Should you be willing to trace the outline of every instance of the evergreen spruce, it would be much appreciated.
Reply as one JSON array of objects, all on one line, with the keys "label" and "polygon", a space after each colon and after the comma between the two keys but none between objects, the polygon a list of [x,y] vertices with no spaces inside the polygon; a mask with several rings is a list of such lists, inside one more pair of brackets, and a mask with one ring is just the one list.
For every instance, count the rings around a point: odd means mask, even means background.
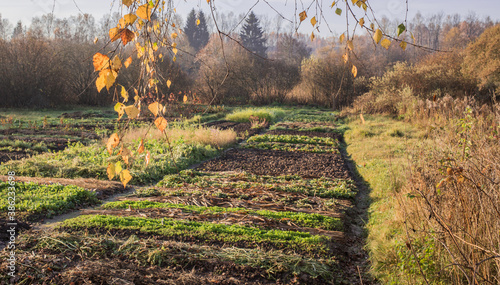
[{"label": "evergreen spruce", "polygon": [[[187,18],[186,25],[184,29],[184,32],[188,38],[189,43],[195,50],[197,52],[203,48],[208,43],[209,39],[209,35],[204,14],[202,11],[198,11],[198,16],[193,8]],[[197,26],[197,20],[201,21]]]},{"label": "evergreen spruce", "polygon": [[266,57],[267,48],[265,44],[266,40],[262,28],[260,27],[260,23],[255,14],[252,11],[246,20],[246,23],[240,33],[241,43],[248,49],[254,52],[263,57]]}]

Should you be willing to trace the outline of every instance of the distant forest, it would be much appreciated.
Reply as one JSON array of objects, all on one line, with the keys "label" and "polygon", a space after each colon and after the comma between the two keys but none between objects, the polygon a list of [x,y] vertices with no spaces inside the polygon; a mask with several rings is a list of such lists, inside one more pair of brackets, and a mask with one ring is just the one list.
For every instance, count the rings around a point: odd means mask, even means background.
[{"label": "distant forest", "polygon": [[[171,60],[174,55],[166,56],[160,65],[161,72],[173,80],[172,88],[162,87],[169,98],[182,101],[183,95],[188,93],[205,103],[222,104],[312,104],[337,109],[350,105],[358,97],[367,93],[394,92],[408,88],[415,97],[424,98],[471,95],[486,101],[498,95],[499,87],[498,69],[473,64],[479,60],[495,63],[500,61],[498,56],[487,52],[488,42],[500,39],[498,24],[487,18],[480,18],[473,13],[466,16],[440,14],[425,16],[418,14],[408,21],[408,29],[414,37],[414,43],[432,50],[408,46],[405,51],[397,45],[391,45],[387,50],[373,44],[372,36],[356,35],[353,42],[356,57],[351,59],[358,67],[357,77],[353,77],[343,60],[345,44],[340,43],[339,36],[317,37],[312,41],[308,35],[296,34],[292,27],[285,25],[279,18],[271,19],[252,14],[242,21],[243,15],[217,14],[219,28],[241,42],[225,40],[223,48],[219,38],[214,33],[212,19],[194,9],[184,21],[179,15],[175,21],[184,32],[179,35],[177,61]],[[113,101],[113,90],[97,92],[95,85],[96,74],[92,66],[92,57],[98,50],[102,53],[116,49],[118,42],[109,43],[109,30],[117,25],[121,15],[117,13],[98,20],[87,14],[61,19],[49,15],[33,18],[31,23],[11,23],[0,16],[0,97],[5,107],[48,107],[74,105],[110,105]],[[118,77],[117,84],[129,86],[136,80],[139,66],[134,60],[132,65]],[[379,21],[382,29],[388,34],[396,36],[398,22],[384,18]],[[487,28],[491,32],[484,45],[475,44]],[[129,44],[124,52],[131,54],[135,45]],[[229,66],[229,75],[223,85],[219,85],[227,72]],[[193,19],[203,18],[203,22],[194,24]],[[222,48],[225,53],[225,62],[222,56]],[[194,41],[205,36],[206,40]],[[484,58],[488,54],[493,58]]]}]

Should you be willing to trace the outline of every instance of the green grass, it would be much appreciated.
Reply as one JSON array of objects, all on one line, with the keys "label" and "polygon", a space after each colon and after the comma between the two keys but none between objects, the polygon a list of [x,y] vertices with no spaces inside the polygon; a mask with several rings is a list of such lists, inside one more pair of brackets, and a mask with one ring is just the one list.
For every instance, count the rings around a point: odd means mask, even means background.
[{"label": "green grass", "polygon": [[229,187],[237,189],[241,189],[260,188],[269,191],[276,191],[305,194],[311,196],[316,196],[324,198],[351,198],[355,196],[356,192],[356,187],[352,180],[326,178],[324,177],[316,179],[303,179],[299,176],[290,175],[282,176],[260,176],[247,173],[235,174],[221,174],[188,170],[172,175],[168,175],[156,185],[161,187],[176,188],[183,188],[187,184],[201,188],[220,188]]},{"label": "green grass", "polygon": [[136,217],[122,217],[102,215],[83,215],[76,218],[64,221],[61,225],[62,228],[80,230],[93,228],[107,230],[127,230],[138,231],[145,234],[156,234],[169,237],[179,236],[207,240],[233,243],[262,244],[271,244],[280,248],[295,250],[300,250],[313,253],[325,253],[327,250],[327,236],[313,235],[307,232],[285,231],[271,229],[269,230],[237,225],[230,225],[218,224],[210,222],[201,222],[167,219],[155,219]]},{"label": "green grass", "polygon": [[23,151],[36,153],[37,152],[47,152],[49,146],[55,146],[52,144],[48,145],[43,142],[34,143],[26,141],[17,140],[13,140],[3,139],[5,140],[0,140],[0,151]]},{"label": "green grass", "polygon": [[159,208],[170,208],[181,209],[186,212],[193,213],[200,215],[208,214],[229,213],[233,213],[238,212],[258,216],[265,217],[273,220],[280,221],[284,220],[293,222],[299,226],[324,229],[325,230],[342,230],[343,226],[342,222],[339,218],[335,218],[322,215],[296,212],[287,212],[289,211],[280,212],[264,210],[250,210],[243,208],[206,207],[199,206],[165,203],[146,201],[121,201],[117,202],[113,202],[103,205],[103,208],[108,209],[126,209],[130,207],[134,209]]},{"label": "green grass", "polygon": [[302,111],[298,111],[289,113],[284,119],[283,121],[300,122],[308,123],[313,122],[335,122],[338,117],[338,112],[316,112]]},{"label": "green grass", "polygon": [[286,114],[284,109],[280,108],[271,108],[267,107],[265,108],[254,108],[238,109],[227,115],[226,114],[225,120],[237,122],[250,122],[250,117],[253,116],[259,117],[259,119],[266,119],[267,122],[271,123],[276,122],[282,119]]},{"label": "green grass", "polygon": [[32,183],[28,183],[16,182],[12,189],[8,182],[0,182],[0,195],[6,199],[0,199],[0,211],[6,213],[9,209],[9,201],[6,197],[14,197],[10,192],[15,192],[15,210],[21,212],[26,212],[29,214],[40,214],[46,217],[49,217],[79,208],[83,205],[91,205],[100,203],[95,193],[76,186],[63,186],[59,184],[43,185]]},{"label": "green grass", "polygon": [[[9,171],[15,171],[18,176],[41,177],[70,178],[93,178],[107,180],[106,168],[109,162],[119,160],[118,156],[113,157],[109,155],[105,147],[99,144],[94,144],[86,146],[80,143],[76,143],[71,145],[63,151],[55,153],[46,153],[26,159],[18,161],[11,161],[4,164],[0,165],[0,174],[5,174]],[[135,158],[136,162],[129,168],[133,177],[131,183],[138,184],[155,183],[163,178],[165,175],[174,173],[186,168],[190,165],[216,156],[220,151],[210,146],[196,145],[191,145],[180,143],[173,146],[173,158],[168,151],[165,142],[154,140],[150,140],[145,143],[145,148],[151,152],[151,159],[147,168],[143,162],[145,153]]]},{"label": "green grass", "polygon": [[338,141],[332,138],[314,137],[294,135],[273,135],[266,134],[262,135],[257,135],[252,137],[248,139],[248,142],[278,142],[294,144],[303,144],[322,145],[336,147],[338,147]]},{"label": "green grass", "polygon": [[414,127],[407,123],[393,119],[387,116],[371,116],[365,115],[366,124],[361,124],[359,118],[353,118],[348,123],[349,130],[344,134],[348,152],[357,165],[358,172],[371,188],[370,198],[372,202],[369,212],[367,247],[372,265],[372,274],[387,284],[396,284],[407,283],[398,279],[398,273],[401,267],[401,256],[397,249],[406,248],[403,222],[398,213],[399,205],[395,198],[395,194],[405,183],[407,159],[407,149],[422,142],[421,132]]}]

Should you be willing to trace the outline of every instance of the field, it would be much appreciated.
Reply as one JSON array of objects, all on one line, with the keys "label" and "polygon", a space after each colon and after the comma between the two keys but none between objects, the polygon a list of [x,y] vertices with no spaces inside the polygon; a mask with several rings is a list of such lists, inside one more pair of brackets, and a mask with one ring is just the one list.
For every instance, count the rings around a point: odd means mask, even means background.
[{"label": "field", "polygon": [[[151,134],[146,145],[152,156],[150,165],[134,164],[132,168],[133,179],[125,188],[117,181],[108,181],[106,166],[110,156],[105,149],[103,138],[121,127],[107,111],[55,114],[27,114],[20,112],[12,115],[12,122],[4,125],[1,131],[7,136],[6,151],[23,153],[18,156],[8,156],[0,166],[1,174],[16,172],[17,259],[20,265],[18,282],[25,284],[51,283],[60,284],[84,284],[89,282],[103,284],[351,284],[362,280],[369,285],[365,254],[362,248],[361,233],[355,231],[357,203],[361,196],[351,162],[347,159],[343,137],[345,126],[335,113],[313,109],[289,109],[286,114],[279,108],[233,110],[229,115],[206,115],[181,123],[172,123],[166,131],[171,139],[171,152],[161,135]],[[1,176],[0,192],[6,197],[8,190],[8,176]],[[134,125],[131,134],[140,133],[147,121]],[[3,203],[1,220],[7,222],[8,203]],[[251,123],[250,116],[266,118],[266,124]],[[2,238],[3,248],[10,237],[4,234]],[[13,140],[22,137],[24,145]]]}]

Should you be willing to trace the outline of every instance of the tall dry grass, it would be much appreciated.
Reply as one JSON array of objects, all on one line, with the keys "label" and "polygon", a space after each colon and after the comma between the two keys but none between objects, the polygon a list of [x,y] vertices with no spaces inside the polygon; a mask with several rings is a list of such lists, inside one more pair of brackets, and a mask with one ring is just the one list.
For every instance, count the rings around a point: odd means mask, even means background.
[{"label": "tall dry grass", "polygon": [[171,142],[180,143],[210,145],[219,148],[223,148],[235,143],[237,140],[237,135],[235,131],[231,129],[226,130],[222,130],[214,128],[196,127],[175,127],[167,128],[164,134],[155,128],[142,127],[140,128],[135,128],[128,130],[124,136],[123,141],[128,142],[132,142],[138,138],[142,138],[160,140],[165,140],[168,138]]},{"label": "tall dry grass", "polygon": [[488,105],[478,105],[472,98],[453,99],[446,95],[443,99],[420,101],[409,110],[411,121],[427,129],[427,136],[432,142],[423,146],[414,148],[411,152],[408,182],[396,196],[399,204],[399,214],[402,215],[405,244],[398,249],[400,267],[406,277],[418,276],[423,284],[500,284],[500,104]]}]

